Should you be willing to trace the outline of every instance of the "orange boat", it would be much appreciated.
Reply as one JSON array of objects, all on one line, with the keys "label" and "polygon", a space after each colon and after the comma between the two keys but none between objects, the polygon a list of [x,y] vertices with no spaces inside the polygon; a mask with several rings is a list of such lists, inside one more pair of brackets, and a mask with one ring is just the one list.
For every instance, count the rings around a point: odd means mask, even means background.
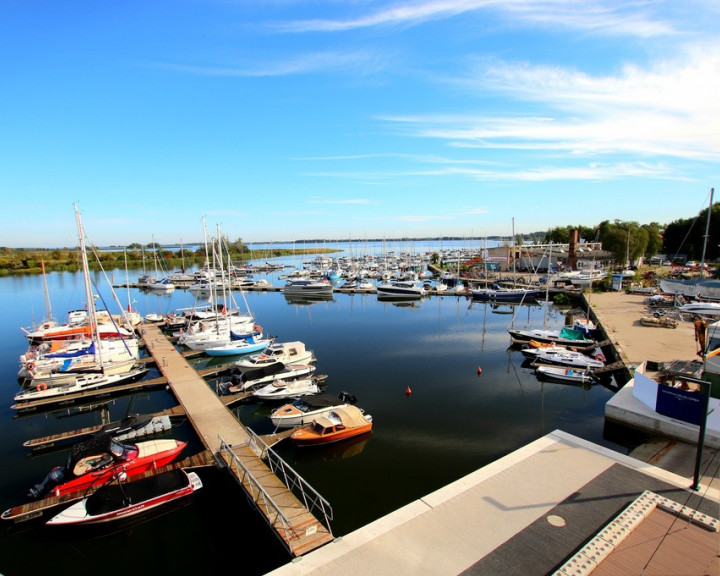
[{"label": "orange boat", "polygon": [[363,413],[359,408],[352,405],[335,408],[328,414],[315,419],[312,424],[303,427],[293,432],[290,437],[297,445],[302,446],[322,445],[347,439],[368,433],[372,430],[372,416]]}]

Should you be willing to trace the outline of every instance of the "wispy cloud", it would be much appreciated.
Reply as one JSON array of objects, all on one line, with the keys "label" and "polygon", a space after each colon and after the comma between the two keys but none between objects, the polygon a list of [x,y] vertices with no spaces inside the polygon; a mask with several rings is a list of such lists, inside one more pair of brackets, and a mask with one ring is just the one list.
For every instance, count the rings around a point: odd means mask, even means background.
[{"label": "wispy cloud", "polygon": [[373,200],[362,198],[336,198],[316,197],[312,197],[305,201],[310,204],[329,204],[352,205],[377,205],[381,204],[380,202]]},{"label": "wispy cloud", "polygon": [[154,68],[186,74],[201,76],[230,77],[273,77],[317,73],[337,72],[350,73],[359,71],[370,70],[376,71],[384,66],[383,59],[371,51],[355,50],[334,51],[312,52],[290,56],[284,55],[281,59],[274,60],[257,57],[252,60],[252,65],[205,65],[158,63],[152,64]]},{"label": "wispy cloud", "polygon": [[373,10],[374,4],[367,13],[348,18],[303,20],[273,24],[273,28],[280,31],[297,33],[308,32],[336,32],[382,26],[412,26],[431,21],[446,19],[473,12],[490,11],[512,20],[512,24],[538,25],[556,28],[569,28],[615,35],[619,34],[643,37],[674,33],[673,27],[666,22],[653,18],[645,2],[636,3],[605,1],[578,2],[574,0],[437,0],[426,2],[394,2]]}]

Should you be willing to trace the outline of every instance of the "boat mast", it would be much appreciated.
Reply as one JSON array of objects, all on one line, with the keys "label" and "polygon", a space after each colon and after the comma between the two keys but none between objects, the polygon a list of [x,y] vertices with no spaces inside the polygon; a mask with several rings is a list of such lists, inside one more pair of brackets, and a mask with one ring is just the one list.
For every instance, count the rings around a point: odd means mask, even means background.
[{"label": "boat mast", "polygon": [[46,317],[46,321],[52,321],[53,318],[50,299],[45,270],[44,264],[44,260],[41,260],[41,266],[43,279],[44,291],[45,295]]},{"label": "boat mast", "polygon": [[97,360],[103,370],[101,349],[95,304],[90,277],[84,233],[82,225],[80,213],[77,208],[77,204],[74,204],[81,252],[81,257],[86,295],[88,312],[90,323],[92,337],[95,343],[96,348],[95,352]]},{"label": "boat mast", "polygon": [[711,215],[713,202],[714,188],[711,188],[710,193],[710,198],[707,217],[706,222],[706,228],[704,238],[704,242],[703,246],[701,263],[700,268],[700,278],[702,279],[703,275],[705,260],[706,249],[709,236],[709,231]]}]

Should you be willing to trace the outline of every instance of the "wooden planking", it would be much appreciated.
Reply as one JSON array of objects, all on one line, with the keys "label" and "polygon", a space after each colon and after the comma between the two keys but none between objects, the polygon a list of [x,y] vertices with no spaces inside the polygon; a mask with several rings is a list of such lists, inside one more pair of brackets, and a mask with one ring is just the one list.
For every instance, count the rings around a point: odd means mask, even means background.
[{"label": "wooden planking", "polygon": [[[331,533],[295,496],[248,445],[250,437],[245,428],[217,395],[188,363],[157,326],[145,325],[143,331],[148,350],[156,359],[158,368],[167,379],[169,386],[184,409],[198,436],[208,449],[224,460],[227,466],[250,495],[255,494],[254,501],[267,520],[295,556],[304,554],[332,540]],[[219,436],[230,446],[236,446],[235,453],[263,489],[260,493],[251,487],[243,471],[221,450]],[[290,520],[292,528],[288,529],[279,521],[277,512],[266,506],[268,496],[278,506],[284,516]],[[227,369],[235,364],[228,364],[211,370]]]},{"label": "wooden planking", "polygon": [[[288,547],[294,556],[300,556],[331,541],[333,537],[326,527],[311,513],[247,445],[234,447],[233,452],[256,481],[262,485],[264,492],[259,492],[247,477],[244,470],[232,459],[222,452],[221,456],[238,481],[242,484],[248,494],[254,495],[255,504],[264,513],[268,521]],[[267,509],[274,509],[273,504],[268,501],[266,494],[282,512],[289,525],[282,522],[275,514],[267,513]]]}]

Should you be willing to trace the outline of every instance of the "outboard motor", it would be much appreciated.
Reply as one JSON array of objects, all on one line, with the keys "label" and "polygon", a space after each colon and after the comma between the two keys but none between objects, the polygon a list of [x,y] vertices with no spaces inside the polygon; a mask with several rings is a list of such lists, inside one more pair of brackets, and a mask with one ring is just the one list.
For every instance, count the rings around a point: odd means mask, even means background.
[{"label": "outboard motor", "polygon": [[30,488],[28,492],[28,496],[34,499],[36,499],[45,494],[49,487],[59,485],[63,480],[65,476],[66,468],[61,466],[53,468],[46,476],[42,482]]},{"label": "outboard motor", "polygon": [[350,404],[355,404],[357,401],[357,397],[354,395],[344,391],[340,393],[339,392],[338,397],[339,399]]}]

